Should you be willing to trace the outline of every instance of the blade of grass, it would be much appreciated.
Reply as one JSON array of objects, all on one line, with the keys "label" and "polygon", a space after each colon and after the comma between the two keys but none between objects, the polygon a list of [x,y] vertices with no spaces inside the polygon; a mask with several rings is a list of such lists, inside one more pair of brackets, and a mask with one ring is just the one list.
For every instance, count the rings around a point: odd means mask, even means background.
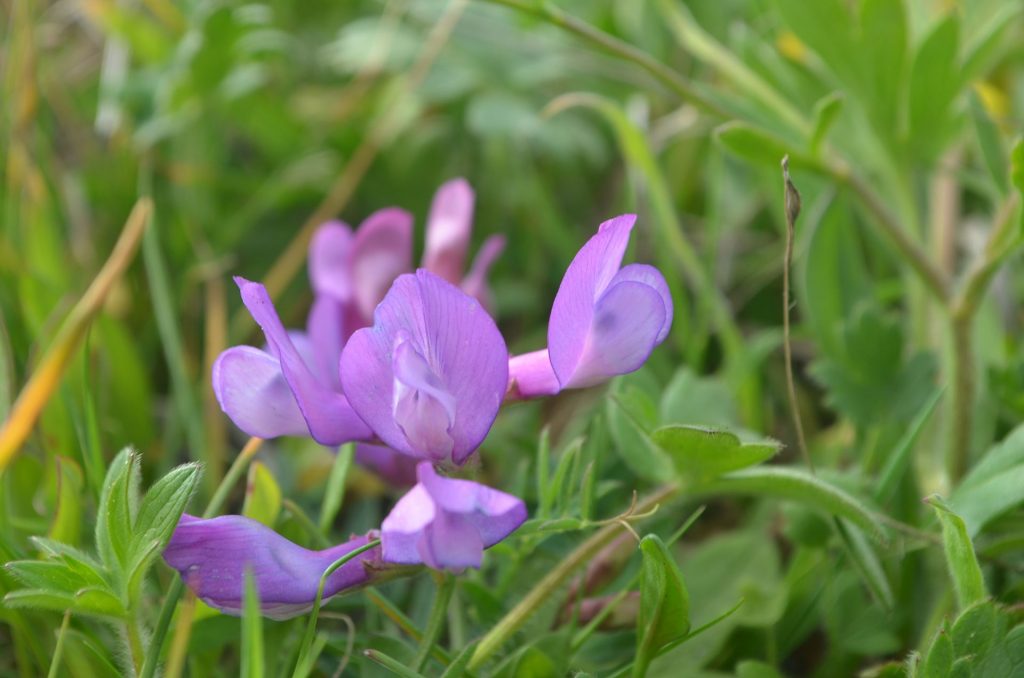
[{"label": "blade of grass", "polygon": [[[188,446],[192,454],[201,453],[204,462],[212,461],[216,466],[216,459],[208,460],[202,429],[203,418],[187,367],[184,348],[176,319],[178,314],[165,261],[161,252],[158,226],[154,224],[143,237],[142,252],[156,323],[169,373],[171,384],[171,395],[180,421],[184,427]],[[143,170],[141,181],[143,191],[149,188],[147,170]]]},{"label": "blade of grass", "polygon": [[86,333],[93,319],[100,310],[109,293],[133,259],[152,212],[152,202],[144,196],[136,202],[109,257],[82,297],[74,307],[19,395],[0,433],[0,473],[4,470],[17,453],[30,433],[42,410],[52,395]]}]

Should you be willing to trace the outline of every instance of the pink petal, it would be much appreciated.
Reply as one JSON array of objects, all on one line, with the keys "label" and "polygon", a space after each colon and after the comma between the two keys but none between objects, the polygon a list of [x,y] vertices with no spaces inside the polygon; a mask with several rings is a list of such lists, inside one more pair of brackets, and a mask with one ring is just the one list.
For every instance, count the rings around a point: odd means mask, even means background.
[{"label": "pink petal", "polygon": [[364,221],[355,236],[351,251],[351,267],[356,307],[365,319],[371,318],[377,305],[384,297],[394,280],[401,274],[410,271],[412,267],[412,237],[413,217],[407,212],[397,208],[387,208],[375,212]]},{"label": "pink petal", "polygon": [[460,178],[448,182],[440,187],[434,197],[427,224],[426,242],[423,265],[429,271],[454,284],[458,284],[462,276],[471,233],[474,204],[474,193],[467,181]]},{"label": "pink petal", "polygon": [[353,239],[352,231],[348,225],[337,221],[331,221],[320,226],[312,238],[309,249],[309,261],[308,265],[311,284],[316,295],[329,295],[340,301],[352,299],[352,275],[350,260],[352,255]]}]

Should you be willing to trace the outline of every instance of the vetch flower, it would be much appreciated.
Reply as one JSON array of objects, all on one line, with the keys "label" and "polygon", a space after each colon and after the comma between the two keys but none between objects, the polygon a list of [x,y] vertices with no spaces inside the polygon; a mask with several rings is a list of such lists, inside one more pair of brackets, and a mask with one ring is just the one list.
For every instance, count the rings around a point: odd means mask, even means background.
[{"label": "vetch flower", "polygon": [[417,467],[418,483],[402,497],[382,523],[381,532],[382,560],[389,563],[402,564],[425,564],[432,568],[460,570],[469,567],[481,567],[483,550],[501,541],[517,529],[528,518],[524,502],[516,497],[467,480],[446,478],[438,475],[430,463],[422,462]]},{"label": "vetch flower", "polygon": [[372,432],[354,411],[341,391],[337,371],[339,345],[332,334],[313,326],[325,320],[321,315],[311,314],[309,335],[285,331],[264,286],[236,277],[244,304],[263,331],[268,345],[267,351],[245,346],[231,347],[219,356],[213,367],[213,387],[222,410],[247,434],[263,438],[309,433],[318,443],[331,446],[354,440],[368,439]]},{"label": "vetch flower", "polygon": [[579,251],[566,271],[553,304],[549,320],[547,349],[514,357],[510,362],[511,397],[525,398],[553,394],[563,389],[588,387],[602,382],[614,376],[635,371],[645,362],[654,348],[667,337],[672,321],[673,305],[666,281],[656,268],[643,264],[620,266],[636,219],[636,215],[624,215],[602,223],[597,233]]},{"label": "vetch flower", "polygon": [[[412,271],[413,217],[407,211],[396,208],[386,208],[371,214],[354,233],[346,224],[334,220],[320,227],[311,242],[309,266],[311,282],[317,297],[314,307],[324,306],[323,314],[336,316],[342,342],[355,331],[371,323],[373,311],[398,276]],[[472,189],[464,179],[454,179],[442,185],[435,194],[427,222],[423,267],[474,296],[487,306],[490,302],[490,293],[486,283],[487,272],[504,247],[504,237],[494,236],[485,241],[467,274],[463,275],[471,234],[475,198]]]},{"label": "vetch flower", "polygon": [[[204,520],[187,514],[182,517],[163,554],[164,560],[181,574],[183,580],[198,598],[215,608],[232,615],[240,616],[243,605],[246,569],[251,571],[258,593],[263,614],[274,619],[286,619],[310,611],[315,601],[320,580],[325,570],[338,559],[376,538],[375,533],[353,538],[345,543],[320,551],[306,549],[286,539],[261,523],[243,516],[231,515]],[[367,566],[380,562],[381,548],[376,547],[355,556],[327,577],[323,594],[324,600],[342,591],[370,583],[375,571]]]},{"label": "vetch flower", "polygon": [[341,384],[356,412],[385,444],[408,455],[437,462],[451,461],[461,465],[485,438],[500,408],[508,381],[508,355],[506,345],[493,320],[476,300],[449,283],[424,270],[400,276],[375,311],[373,326],[355,332],[347,344],[341,358]]}]

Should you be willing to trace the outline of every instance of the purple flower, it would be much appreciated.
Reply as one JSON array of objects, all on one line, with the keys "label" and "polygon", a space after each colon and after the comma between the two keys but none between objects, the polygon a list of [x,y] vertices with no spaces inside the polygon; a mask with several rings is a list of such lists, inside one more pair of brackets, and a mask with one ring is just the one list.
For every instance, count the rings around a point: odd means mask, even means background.
[{"label": "purple flower", "polygon": [[315,327],[323,318],[315,312],[311,314],[309,334],[286,332],[263,285],[236,277],[243,301],[267,339],[268,351],[246,346],[232,347],[220,355],[213,368],[213,387],[222,410],[247,434],[263,438],[309,433],[320,444],[332,446],[353,440],[368,439],[372,432],[354,411],[341,391],[337,373],[337,356],[341,348],[324,337],[326,332]]},{"label": "purple flower", "polygon": [[424,462],[417,466],[418,483],[402,497],[384,521],[381,528],[382,558],[385,562],[400,564],[425,564],[432,568],[460,570],[467,567],[480,567],[483,550],[501,541],[519,527],[528,518],[524,502],[516,497],[467,480],[445,478],[437,474],[430,463]]},{"label": "purple flower", "polygon": [[650,265],[634,264],[620,267],[636,219],[635,215],[624,215],[602,223],[597,233],[579,251],[566,271],[553,304],[549,320],[547,349],[514,357],[510,362],[511,396],[523,398],[552,394],[562,389],[588,387],[602,382],[614,376],[634,371],[644,363],[654,348],[665,339],[671,326],[673,307],[667,284],[659,271]]},{"label": "purple flower", "polygon": [[[237,616],[241,614],[246,570],[251,569],[264,615],[274,619],[286,619],[309,611],[314,604],[321,576],[333,562],[377,537],[374,533],[354,538],[342,544],[320,551],[312,551],[291,542],[255,520],[235,515],[203,519],[186,514],[182,517],[163,554],[165,561],[180,573],[183,580],[200,599],[223,612]],[[342,591],[370,583],[374,572],[366,566],[380,562],[380,548],[373,548],[349,560],[327,577],[323,595],[324,600]]]},{"label": "purple flower", "polygon": [[374,313],[374,326],[357,331],[346,346],[341,359],[341,382],[356,412],[385,444],[408,455],[437,462],[450,461],[461,465],[482,442],[497,415],[508,381],[508,355],[505,343],[493,320],[475,299],[426,270],[400,276]]},{"label": "purple flower", "polygon": [[[374,213],[363,222],[354,235],[348,226],[340,222],[328,222],[318,230],[310,246],[310,275],[318,304],[331,307],[344,340],[355,331],[370,324],[373,312],[398,275],[412,271],[413,218],[408,212],[395,208],[387,208]],[[462,278],[471,234],[474,205],[474,193],[465,179],[455,179],[441,186],[435,195],[427,222],[423,267],[455,285],[461,284],[464,290],[486,305],[490,304],[490,292],[486,285],[486,273],[504,247],[504,238],[494,235],[484,243],[468,274]]]}]

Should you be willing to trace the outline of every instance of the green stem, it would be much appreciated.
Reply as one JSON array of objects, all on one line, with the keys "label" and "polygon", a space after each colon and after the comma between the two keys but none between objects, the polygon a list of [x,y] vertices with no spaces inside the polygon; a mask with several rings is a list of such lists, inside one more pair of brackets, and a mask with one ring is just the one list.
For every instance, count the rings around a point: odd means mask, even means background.
[{"label": "green stem", "polygon": [[[590,537],[551,571],[510,611],[487,633],[476,648],[468,666],[471,671],[479,668],[506,642],[516,633],[541,606],[548,602],[572,575],[574,571],[588,563],[625,528],[618,521],[609,524]],[[672,484],[662,487],[636,505],[633,510],[633,514],[642,514],[679,493],[680,486]]]},{"label": "green stem", "polygon": [[1021,238],[1013,234],[1017,221],[1015,217],[1020,200],[1017,193],[1003,204],[997,215],[984,252],[969,273],[962,290],[953,304],[950,317],[953,352],[952,422],[947,460],[947,466],[951,483],[956,483],[967,470],[970,454],[970,443],[976,386],[975,363],[972,332],[975,318],[991,282],[999,268],[1009,254],[1021,244]]},{"label": "green stem", "polygon": [[125,627],[128,644],[129,653],[131,658],[132,665],[136,672],[139,672],[144,662],[145,651],[143,645],[138,622],[134,615],[125,622]]},{"label": "green stem", "polygon": [[[139,674],[139,678],[152,678],[155,674],[166,636],[179,600],[184,590],[184,585],[180,577],[175,575],[163,603],[148,651]],[[221,481],[203,514],[203,518],[210,518],[220,512],[234,486],[258,451],[262,443],[262,439],[253,437],[247,443]]]},{"label": "green stem", "polygon": [[66,633],[69,626],[72,611],[68,610],[64,615],[58,636],[48,673],[48,678],[56,678],[59,674],[59,666],[60,666]]},{"label": "green stem", "polygon": [[434,646],[440,636],[444,623],[447,611],[455,586],[456,580],[451,574],[443,573],[440,577],[431,613],[417,654],[412,665],[413,669],[418,672],[422,672],[428,660]]},{"label": "green stem", "polygon": [[307,657],[315,635],[317,622],[327,578],[336,570],[359,555],[380,546],[380,539],[374,539],[340,557],[325,569],[319,581],[318,590],[301,645],[295,670],[292,678],[297,678],[307,675],[310,668],[306,665],[311,662]]},{"label": "green stem", "polygon": [[[531,3],[524,0],[485,0],[492,3],[506,6],[537,17],[583,38],[609,52],[640,67],[659,80],[680,97],[721,118],[732,117],[712,100],[692,88],[687,80],[672,69],[641,50],[561,11],[545,2]],[[949,299],[949,283],[946,276],[928,257],[924,250],[912,238],[897,216],[865,181],[853,172],[839,158],[835,158],[822,169],[837,182],[849,186],[873,216],[883,235],[894,244],[929,290],[945,305]]]},{"label": "green stem", "polygon": [[714,101],[691,86],[688,81],[672,69],[641,50],[602,31],[583,21],[563,12],[548,2],[530,2],[526,0],[485,0],[494,4],[503,5],[533,15],[595,44],[604,50],[625,60],[638,64],[660,82],[683,99],[706,111],[727,118],[726,112]]}]

